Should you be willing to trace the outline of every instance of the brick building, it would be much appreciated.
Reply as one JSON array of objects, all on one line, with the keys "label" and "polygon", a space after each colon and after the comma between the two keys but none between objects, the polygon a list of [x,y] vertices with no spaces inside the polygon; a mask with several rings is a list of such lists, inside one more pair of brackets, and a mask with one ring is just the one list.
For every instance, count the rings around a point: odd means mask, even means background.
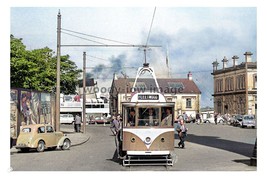
[{"label": "brick building", "polygon": [[218,69],[218,61],[213,62],[213,73],[211,73],[214,78],[214,111],[218,113],[224,114],[228,113],[232,115],[233,114],[256,114],[257,100],[257,62],[252,62],[252,52],[247,52],[243,55],[245,55],[245,62],[238,64],[239,56],[232,56],[233,65],[229,67],[227,66],[228,60],[225,56],[222,61],[223,65],[222,69]]}]

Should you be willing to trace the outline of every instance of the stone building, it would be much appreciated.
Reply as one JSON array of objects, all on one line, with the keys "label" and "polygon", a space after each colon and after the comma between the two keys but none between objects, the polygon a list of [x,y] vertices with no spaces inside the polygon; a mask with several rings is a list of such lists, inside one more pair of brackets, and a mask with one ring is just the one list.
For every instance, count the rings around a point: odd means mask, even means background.
[{"label": "stone building", "polygon": [[227,66],[228,60],[225,56],[222,61],[223,66],[222,69],[218,69],[218,64],[217,60],[213,62],[213,73],[211,73],[214,78],[214,111],[218,113],[224,114],[228,113],[232,115],[233,114],[256,114],[257,100],[257,62],[252,62],[252,52],[247,52],[243,55],[245,55],[245,61],[238,65],[238,56],[232,56],[233,65],[229,67]]},{"label": "stone building", "polygon": [[[188,116],[191,115],[195,118],[196,113],[199,112],[200,108],[201,92],[198,87],[195,83],[192,78],[192,74],[193,73],[189,72],[187,78],[161,78],[157,79],[158,84],[161,91],[164,95],[166,99],[166,101],[171,102],[175,102],[175,117],[176,117],[184,112],[186,112]],[[118,78],[115,74],[111,85],[110,96],[110,113],[121,113],[121,102],[130,101],[132,94],[132,87],[136,78]],[[154,79],[150,78],[139,78],[136,85],[137,87],[136,92],[157,92],[157,88],[155,84]]]}]

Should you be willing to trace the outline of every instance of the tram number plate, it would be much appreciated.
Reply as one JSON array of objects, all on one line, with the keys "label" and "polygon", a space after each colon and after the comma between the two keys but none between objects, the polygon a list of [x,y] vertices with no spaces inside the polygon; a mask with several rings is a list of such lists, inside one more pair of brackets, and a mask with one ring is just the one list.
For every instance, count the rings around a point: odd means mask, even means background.
[{"label": "tram number plate", "polygon": [[159,95],[138,95],[138,100],[159,100]]}]

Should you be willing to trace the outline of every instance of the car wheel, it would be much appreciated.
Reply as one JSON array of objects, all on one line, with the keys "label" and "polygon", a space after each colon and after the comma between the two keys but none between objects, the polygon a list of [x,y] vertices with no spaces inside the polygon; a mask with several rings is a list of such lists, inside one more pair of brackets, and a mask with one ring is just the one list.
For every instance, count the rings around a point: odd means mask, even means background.
[{"label": "car wheel", "polygon": [[70,148],[71,144],[70,140],[69,139],[65,139],[62,146],[61,147],[62,150],[66,150]]},{"label": "car wheel", "polygon": [[38,152],[43,152],[45,148],[45,145],[44,140],[43,142],[42,140],[38,142],[37,149]]}]

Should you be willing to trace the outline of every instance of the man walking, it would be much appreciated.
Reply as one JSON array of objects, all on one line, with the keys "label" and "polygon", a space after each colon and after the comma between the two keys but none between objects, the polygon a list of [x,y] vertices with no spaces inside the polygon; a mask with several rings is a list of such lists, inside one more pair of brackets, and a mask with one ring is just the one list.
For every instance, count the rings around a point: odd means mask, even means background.
[{"label": "man walking", "polygon": [[75,132],[80,132],[81,122],[81,118],[78,113],[75,117]]}]

